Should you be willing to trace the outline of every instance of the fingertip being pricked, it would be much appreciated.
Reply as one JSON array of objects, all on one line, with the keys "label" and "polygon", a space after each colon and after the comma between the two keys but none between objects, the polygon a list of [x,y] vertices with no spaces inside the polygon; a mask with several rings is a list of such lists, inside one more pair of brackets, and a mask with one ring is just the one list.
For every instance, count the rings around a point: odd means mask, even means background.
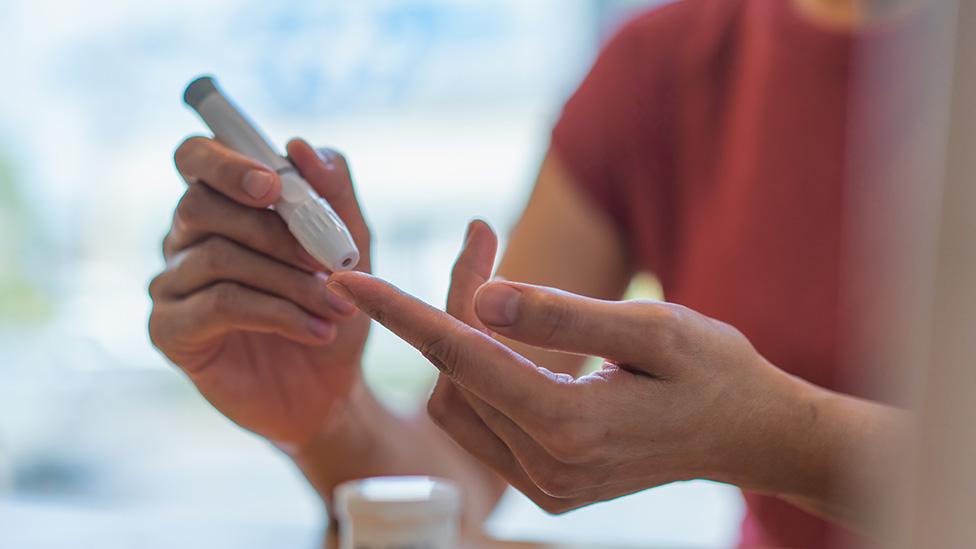
[{"label": "fingertip being pricked", "polygon": [[359,271],[351,270],[349,271],[344,271],[334,272],[329,275],[329,281],[342,284],[343,286],[360,285],[374,278],[372,275]]},{"label": "fingertip being pricked", "polygon": [[331,280],[331,275],[324,272],[318,272],[314,276],[326,286],[326,300],[331,308],[341,315],[346,316],[352,316],[357,310],[354,302],[350,295],[343,295],[342,292],[348,294],[348,290],[340,285],[330,286]]},{"label": "fingertip being pricked", "polygon": [[331,280],[326,285],[327,289],[339,299],[353,303],[357,303],[355,297],[349,289],[341,281]]}]

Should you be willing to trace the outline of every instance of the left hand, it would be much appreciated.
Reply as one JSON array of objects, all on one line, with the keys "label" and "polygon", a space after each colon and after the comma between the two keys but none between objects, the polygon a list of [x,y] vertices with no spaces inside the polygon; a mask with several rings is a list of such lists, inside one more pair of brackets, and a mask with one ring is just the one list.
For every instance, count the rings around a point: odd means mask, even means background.
[{"label": "left hand", "polygon": [[[428,306],[379,279],[365,273],[349,272],[334,275],[329,287],[353,300],[359,308],[422,352],[458,390],[451,391],[451,384],[438,383],[428,408],[433,418],[461,445],[548,511],[557,513],[675,481],[704,478],[762,490],[772,489],[777,480],[790,476],[778,470],[775,460],[778,447],[794,445],[798,402],[805,384],[773,366],[735,328],[678,305],[646,300],[616,302],[596,300],[548,288],[505,281],[491,281],[470,290],[469,313],[452,316]],[[488,335],[488,331],[538,347],[606,358],[601,370],[576,378],[539,367]],[[470,253],[472,235],[459,263]],[[790,487],[775,485],[777,491]]]}]

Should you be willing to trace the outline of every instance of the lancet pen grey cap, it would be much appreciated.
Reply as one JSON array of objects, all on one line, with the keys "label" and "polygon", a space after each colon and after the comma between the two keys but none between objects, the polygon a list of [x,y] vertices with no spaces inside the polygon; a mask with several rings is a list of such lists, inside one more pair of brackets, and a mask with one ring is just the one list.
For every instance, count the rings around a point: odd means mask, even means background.
[{"label": "lancet pen grey cap", "polygon": [[184,93],[184,100],[187,104],[196,109],[203,100],[210,95],[217,92],[216,86],[212,77],[208,76],[202,76],[192,81],[187,87]]},{"label": "lancet pen grey cap", "polygon": [[262,164],[278,173],[281,189],[273,209],[285,222],[288,228],[305,250],[329,270],[338,271],[354,268],[359,261],[359,252],[347,227],[331,207],[296,170],[288,160],[280,155],[267,139],[236,105],[231,102],[210,76],[201,76],[187,85],[183,98],[186,104],[196,112],[213,133],[214,140],[231,150]]}]

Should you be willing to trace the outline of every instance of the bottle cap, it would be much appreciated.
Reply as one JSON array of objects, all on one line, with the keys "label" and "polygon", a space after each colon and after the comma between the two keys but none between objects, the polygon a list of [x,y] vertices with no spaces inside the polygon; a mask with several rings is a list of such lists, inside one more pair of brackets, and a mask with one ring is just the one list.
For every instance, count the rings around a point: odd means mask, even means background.
[{"label": "bottle cap", "polygon": [[460,491],[453,482],[443,479],[421,476],[392,476],[388,477],[375,477],[344,482],[335,489],[335,500],[336,510],[340,518],[362,516],[368,516],[393,520],[418,520],[440,518],[458,513],[460,506]]}]

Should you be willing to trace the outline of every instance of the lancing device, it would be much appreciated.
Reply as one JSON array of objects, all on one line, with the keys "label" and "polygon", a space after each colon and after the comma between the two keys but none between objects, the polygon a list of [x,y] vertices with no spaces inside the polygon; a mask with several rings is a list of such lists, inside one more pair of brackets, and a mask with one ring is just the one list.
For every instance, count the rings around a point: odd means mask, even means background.
[{"label": "lancing device", "polygon": [[360,257],[359,252],[348,229],[332,208],[299,174],[290,161],[278,154],[265,137],[248,119],[220,90],[211,77],[203,76],[192,81],[185,90],[184,100],[201,118],[213,132],[217,141],[238,152],[270,167],[279,174],[282,188],[280,197],[273,208],[285,221],[290,231],[307,252],[332,272],[350,270],[358,264]]}]

